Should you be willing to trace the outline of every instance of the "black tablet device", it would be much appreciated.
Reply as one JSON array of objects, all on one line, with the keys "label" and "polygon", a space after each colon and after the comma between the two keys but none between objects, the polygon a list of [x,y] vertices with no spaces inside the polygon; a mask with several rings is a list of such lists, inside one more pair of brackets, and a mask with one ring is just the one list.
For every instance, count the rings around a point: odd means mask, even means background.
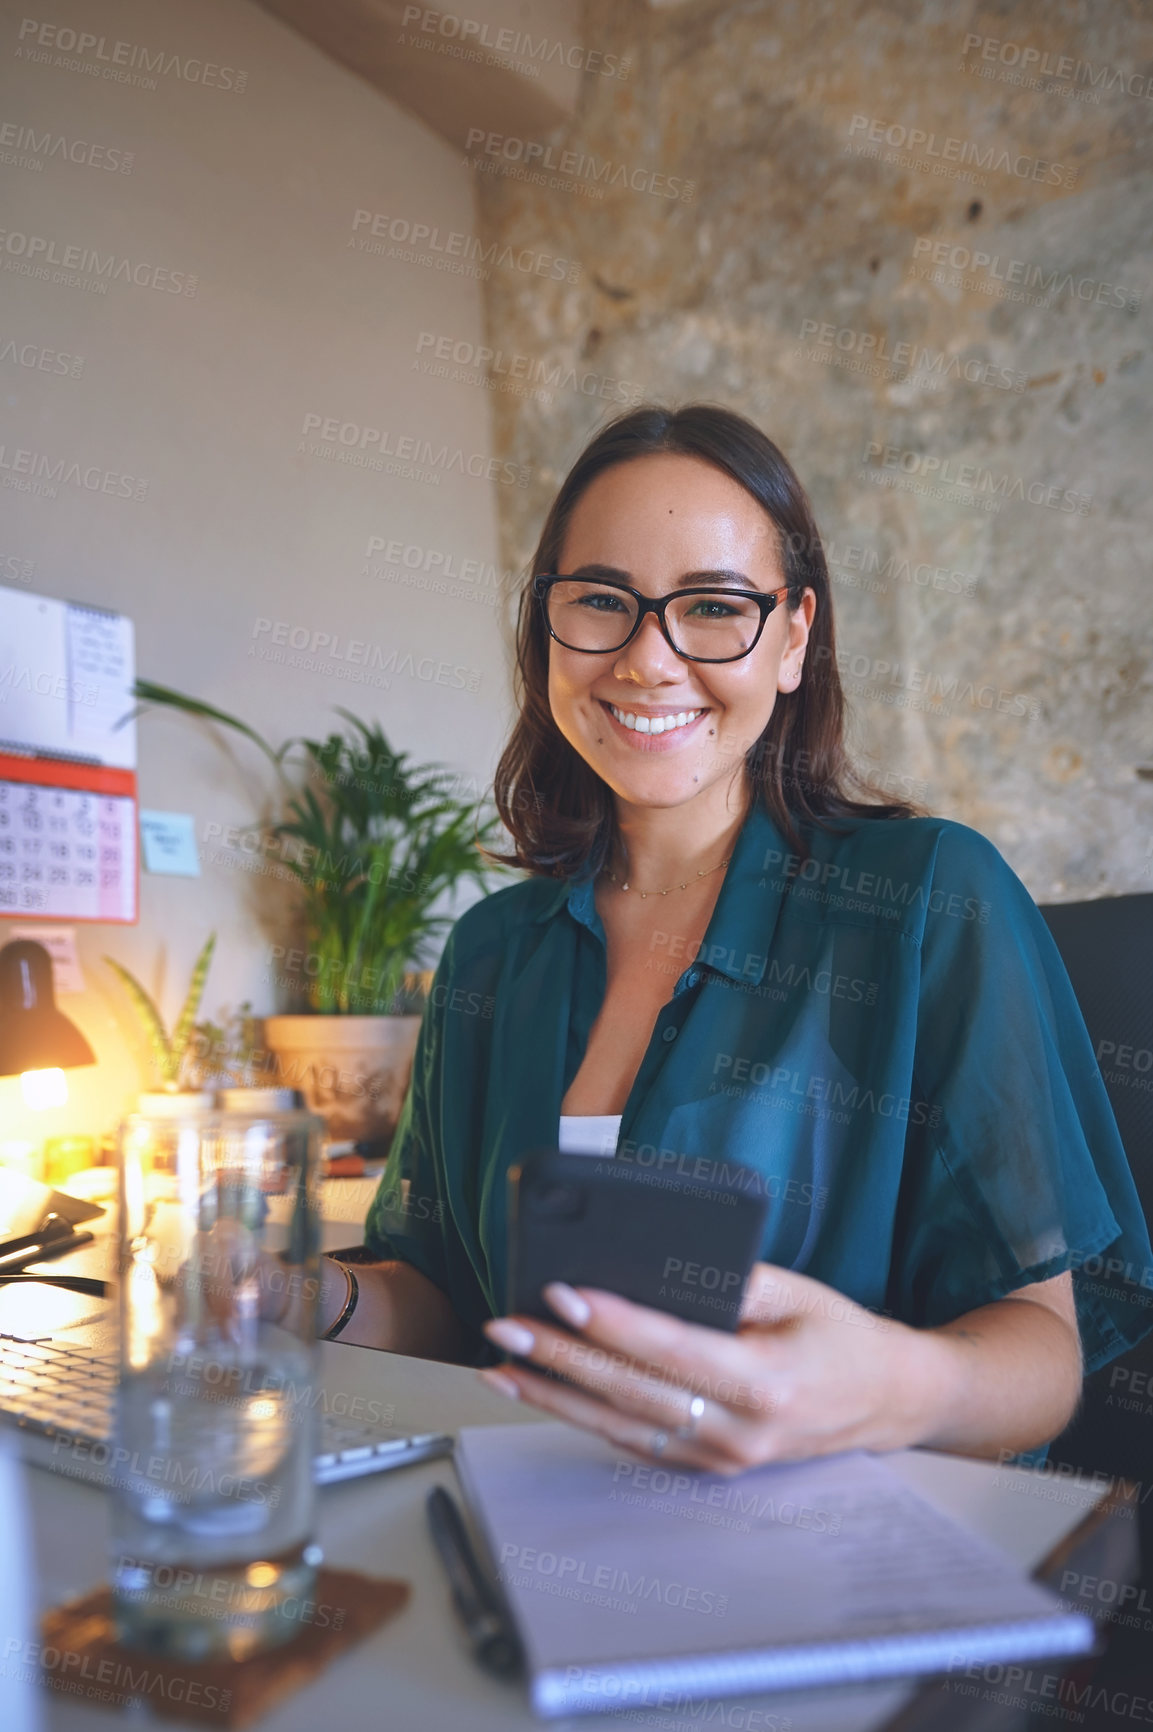
[{"label": "black tablet device", "polygon": [[645,1167],[621,1159],[537,1149],[510,1171],[510,1249],[508,1311],[558,1322],[540,1292],[551,1281],[598,1288],[690,1321],[730,1331],[737,1328],[746,1281],[760,1250],[768,1201],[759,1173],[729,1161],[693,1160],[691,1174]]}]

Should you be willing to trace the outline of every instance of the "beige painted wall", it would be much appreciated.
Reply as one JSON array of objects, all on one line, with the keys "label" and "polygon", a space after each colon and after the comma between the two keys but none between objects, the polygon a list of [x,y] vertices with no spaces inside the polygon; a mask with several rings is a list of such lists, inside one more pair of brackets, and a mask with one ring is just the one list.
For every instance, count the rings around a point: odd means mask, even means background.
[{"label": "beige painted wall", "polygon": [[[479,268],[437,269],[437,259],[467,266],[468,239],[476,230],[469,170],[448,145],[247,0],[60,0],[49,15],[59,30],[99,32],[104,47],[60,53],[70,37],[20,36],[21,18],[30,10],[10,7],[0,22],[0,123],[104,149],[97,161],[121,163],[131,153],[130,173],[48,154],[34,158],[21,131],[3,148],[2,334],[84,360],[79,378],[7,363],[0,441],[117,471],[148,483],[142,502],[61,487],[55,498],[4,491],[1,548],[31,588],[54,597],[88,600],[132,615],[137,629],[138,673],[236,711],[275,741],[337,720],[332,705],[379,719],[396,745],[462,772],[462,791],[480,790],[489,778],[507,724],[503,660],[492,579],[496,577],[495,492],[505,483],[483,475],[490,454],[489,395],[413,370],[422,329],[451,331],[479,343],[483,329]],[[100,1068],[72,1072],[69,1107],[36,1115],[24,1111],[15,1080],[0,1081],[0,1138],[110,1127],[143,1081],[126,997],[100,959],[108,951],[133,969],[174,1015],[194,957],[209,929],[219,933],[205,1011],[250,998],[259,1012],[291,1006],[270,965],[270,945],[283,935],[283,888],[273,878],[244,871],[245,853],[221,854],[221,833],[258,813],[272,779],[256,753],[233,736],[225,752],[208,732],[168,712],[153,711],[139,725],[139,786],[143,806],[193,813],[202,856],[199,880],[143,875],[139,925],[78,928],[87,992],[63,1000],[97,1052]],[[105,293],[21,274],[28,250],[10,237],[38,236],[130,261],[142,282],[111,281]],[[372,647],[376,686],[266,658],[277,625],[342,646],[355,639]],[[305,418],[335,419],[359,452],[364,428],[428,444],[419,479],[387,472],[369,433],[363,451],[380,469],[334,460],[346,448]],[[422,223],[457,250],[388,257]],[[452,560],[471,580],[446,583],[440,594],[420,567]],[[149,88],[139,52],[162,49],[171,68]],[[366,558],[370,540],[399,543],[417,569],[386,563],[387,545]],[[182,292],[150,286],[150,265]]]}]

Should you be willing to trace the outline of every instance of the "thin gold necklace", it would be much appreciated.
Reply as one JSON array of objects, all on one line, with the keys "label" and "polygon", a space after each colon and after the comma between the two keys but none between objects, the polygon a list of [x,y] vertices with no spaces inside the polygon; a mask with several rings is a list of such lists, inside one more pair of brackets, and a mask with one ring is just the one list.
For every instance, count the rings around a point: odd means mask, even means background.
[{"label": "thin gold necklace", "polygon": [[[671,890],[687,888],[690,881],[683,881],[660,891],[636,892],[642,900],[657,895],[666,896]],[[728,865],[733,856],[729,856],[712,868],[697,871],[696,878],[698,880]],[[623,881],[607,867],[603,869],[609,878],[625,892],[633,888],[627,881]]]}]

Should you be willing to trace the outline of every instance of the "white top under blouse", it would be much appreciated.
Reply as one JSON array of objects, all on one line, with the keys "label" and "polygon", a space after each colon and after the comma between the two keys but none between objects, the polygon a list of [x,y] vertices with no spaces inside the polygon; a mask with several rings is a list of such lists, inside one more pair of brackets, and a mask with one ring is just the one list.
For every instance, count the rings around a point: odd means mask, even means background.
[{"label": "white top under blouse", "polygon": [[559,1121],[558,1148],[565,1153],[588,1154],[594,1156],[614,1156],[623,1114],[593,1115],[562,1115]]}]

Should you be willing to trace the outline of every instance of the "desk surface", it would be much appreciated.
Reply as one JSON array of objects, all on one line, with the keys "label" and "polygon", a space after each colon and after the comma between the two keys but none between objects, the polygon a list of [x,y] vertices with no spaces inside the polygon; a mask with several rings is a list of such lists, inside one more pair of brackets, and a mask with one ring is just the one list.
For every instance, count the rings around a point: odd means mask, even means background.
[{"label": "desk surface", "polygon": [[[423,1502],[435,1483],[460,1492],[451,1463],[442,1461],[326,1488],[318,1493],[318,1538],[331,1565],[407,1580],[413,1590],[407,1609],[258,1724],[262,1732],[314,1732],[322,1725],[353,1732],[373,1726],[391,1732],[524,1732],[548,1724],[531,1716],[524,1686],[501,1684],[475,1667],[453,1614],[443,1573],[428,1540]],[[887,1457],[890,1464],[932,1501],[1032,1569],[1099,1499],[1099,1489],[929,1452],[907,1451]],[[402,1430],[455,1432],[464,1425],[534,1423],[545,1417],[492,1393],[471,1370],[329,1342],[321,1347],[322,1373],[330,1405],[377,1400]],[[100,1490],[42,1469],[23,1468],[36,1575],[34,1601],[41,1610],[93,1588],[107,1573],[108,1502]],[[913,1694],[913,1686],[884,1684],[871,1687],[729,1699],[717,1724],[796,1732],[878,1732]],[[48,1288],[0,1289],[0,1325],[20,1333],[26,1306],[35,1305],[39,1325],[92,1338],[103,1331],[83,1326],[103,1313],[103,1304]],[[127,1724],[125,1715],[51,1692],[43,1693],[44,1732],[100,1732]],[[359,1180],[326,1182],[323,1237],[326,1250],[359,1242]],[[658,1732],[696,1732],[702,1722],[685,1711],[599,1715],[552,1722],[557,1728],[614,1729],[649,1726]],[[93,1226],[98,1242],[52,1265],[83,1274],[109,1272],[111,1213]],[[145,1722],[177,1729],[191,1722]]]},{"label": "desk surface", "polygon": [[[329,1671],[258,1723],[263,1732],[312,1732],[323,1725],[350,1732],[370,1727],[396,1732],[506,1732],[544,1725],[530,1714],[524,1687],[493,1681],[472,1663],[450,1607],[446,1585],[427,1538],[423,1500],[434,1483],[458,1491],[452,1466],[444,1461],[323,1489],[318,1496],[318,1535],[330,1564],[406,1579],[413,1589],[408,1607],[380,1631],[337,1661]],[[1097,1500],[1092,1487],[1053,1483],[1031,1473],[911,1450],[887,1458],[910,1483],[1031,1569]],[[455,1431],[464,1424],[535,1422],[539,1416],[489,1391],[470,1370],[332,1343],[321,1346],[324,1381],[330,1402],[359,1396],[393,1406],[393,1422],[409,1431]],[[105,1576],[108,1510],[101,1491],[36,1468],[24,1470],[37,1575],[36,1600],[41,1609],[88,1590]],[[863,1732],[883,1726],[912,1693],[906,1685],[730,1699],[721,1724],[807,1732]],[[98,1732],[126,1724],[124,1716],[53,1693],[44,1693],[47,1732]],[[689,1732],[701,1723],[676,1712],[637,1716],[594,1716],[551,1724],[594,1729],[649,1725],[661,1732]],[[760,1713],[736,1713],[738,1702]]]}]

